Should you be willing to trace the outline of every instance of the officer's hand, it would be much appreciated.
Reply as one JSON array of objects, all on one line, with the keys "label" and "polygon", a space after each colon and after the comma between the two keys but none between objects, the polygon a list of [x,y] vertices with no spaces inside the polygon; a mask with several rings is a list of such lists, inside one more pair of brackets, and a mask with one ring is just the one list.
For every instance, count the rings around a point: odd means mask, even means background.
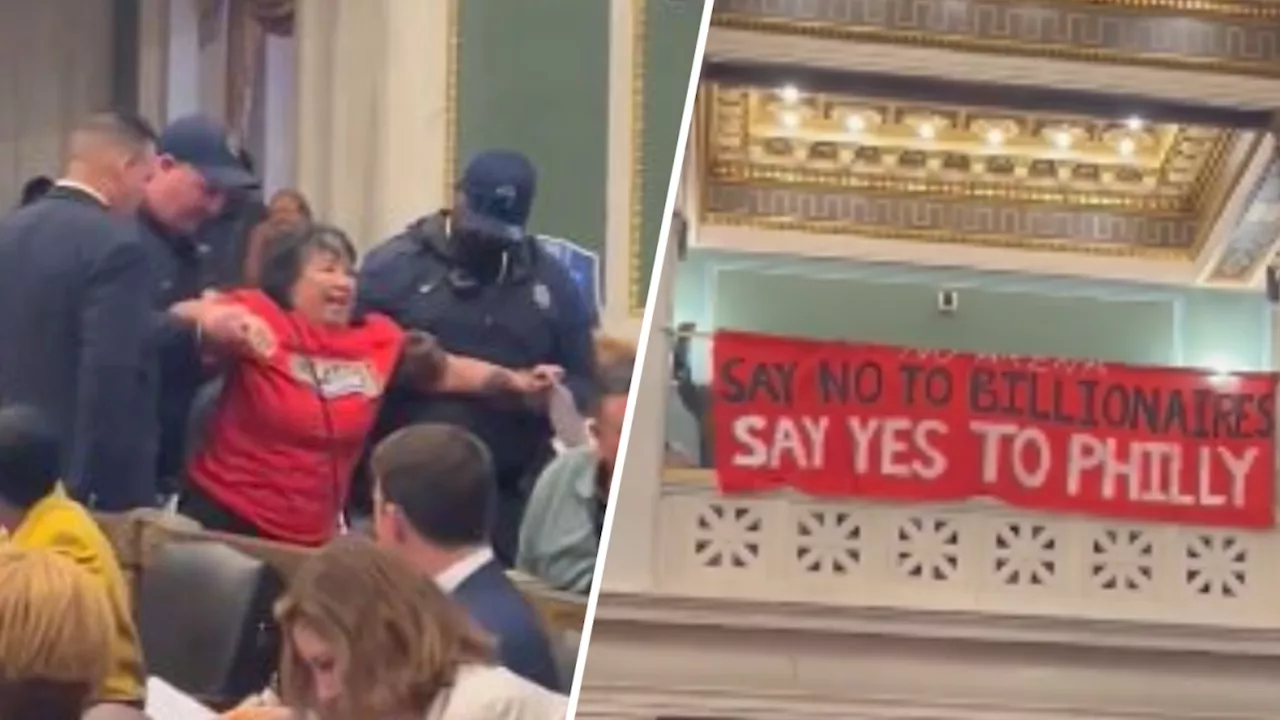
[{"label": "officer's hand", "polygon": [[515,377],[515,384],[514,388],[518,394],[520,404],[527,410],[535,412],[546,411],[552,390],[557,380],[553,372],[546,368],[536,369],[512,371]]},{"label": "officer's hand", "polygon": [[204,339],[219,348],[245,352],[250,352],[263,356],[268,356],[273,353],[276,347],[276,339],[274,334],[266,323],[243,307],[231,304],[207,303],[201,314],[199,325]]},{"label": "officer's hand", "polygon": [[543,384],[547,388],[561,382],[565,375],[565,370],[560,365],[546,364],[541,364],[534,367],[529,371],[536,380]]},{"label": "officer's hand", "polygon": [[523,396],[535,395],[543,392],[551,386],[546,380],[534,374],[532,370],[510,370],[509,375],[509,386],[512,391]]}]

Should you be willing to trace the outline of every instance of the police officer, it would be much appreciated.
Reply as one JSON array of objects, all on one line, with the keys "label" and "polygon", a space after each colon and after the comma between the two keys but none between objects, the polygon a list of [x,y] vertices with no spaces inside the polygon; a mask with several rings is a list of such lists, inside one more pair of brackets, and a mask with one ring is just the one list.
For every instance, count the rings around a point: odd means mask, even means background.
[{"label": "police officer", "polygon": [[[190,116],[175,120],[160,133],[155,171],[146,187],[140,212],[142,239],[153,270],[152,306],[158,311],[200,297],[203,292],[218,285],[219,275],[213,262],[220,250],[200,241],[200,233],[210,221],[221,216],[228,201],[239,194],[253,191],[259,184],[246,169],[224,126],[206,117]],[[157,326],[155,339],[160,355],[159,419],[160,431],[157,475],[163,492],[173,491],[172,483],[182,471],[193,398],[206,378],[200,355],[202,342],[210,341],[192,324],[173,319]],[[222,326],[225,335],[217,340],[235,342],[235,329]]]},{"label": "police officer", "polygon": [[238,309],[195,301],[174,305],[171,298],[153,298],[153,288],[172,281],[153,276],[156,259],[150,233],[139,233],[138,215],[168,224],[199,220],[215,191],[208,190],[204,169],[216,180],[230,180],[213,163],[178,148],[195,166],[166,155],[158,159],[155,132],[138,117],[109,113],[87,118],[70,134],[67,172],[46,196],[0,221],[0,389],[5,401],[32,405],[49,417],[63,446],[62,471],[70,490],[104,511],[122,511],[155,503],[158,385],[157,343],[169,335],[193,339],[200,325],[206,343],[230,341],[251,329]]},{"label": "police officer", "polygon": [[519,526],[530,484],[550,456],[551,427],[545,410],[551,383],[562,380],[582,408],[590,407],[594,368],[592,335],[596,322],[595,308],[586,304],[565,268],[525,231],[535,193],[536,173],[528,159],[514,151],[490,150],[473,157],[458,184],[453,208],[423,217],[370,253],[362,267],[359,285],[362,307],[389,315],[404,327],[431,332],[447,351],[523,372],[520,389],[502,396],[417,396],[392,390],[385,403],[378,436],[415,422],[443,422],[463,426],[482,440],[490,450],[497,474],[499,505],[492,534],[496,554],[510,566],[515,552]]},{"label": "police officer", "polygon": [[[268,211],[260,187],[255,183],[250,187],[228,194],[221,213],[201,226],[197,234],[197,243],[209,249],[205,257],[203,274],[217,287],[223,289],[242,287],[247,284],[244,269],[250,235],[254,227],[267,218]],[[253,177],[255,172],[254,159],[242,148],[238,154],[238,163],[249,176]]]}]

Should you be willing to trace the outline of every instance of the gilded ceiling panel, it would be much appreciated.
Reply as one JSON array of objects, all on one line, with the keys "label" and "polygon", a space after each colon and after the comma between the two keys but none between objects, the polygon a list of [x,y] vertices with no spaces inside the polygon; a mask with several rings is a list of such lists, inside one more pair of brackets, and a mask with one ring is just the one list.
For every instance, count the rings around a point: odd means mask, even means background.
[{"label": "gilded ceiling panel", "polygon": [[824,94],[791,95],[778,89],[704,84],[701,95],[707,112],[707,166],[711,179],[723,183],[752,183],[989,200],[1184,216],[1199,211],[1222,166],[1233,132],[1215,127],[1144,123],[1136,118],[1102,118],[905,103],[882,99]]},{"label": "gilded ceiling panel", "polygon": [[1237,133],[1217,127],[1145,122],[1137,118],[1110,118],[896,101],[888,99],[706,82],[701,90],[704,213],[708,222],[897,238],[1104,253],[1188,258],[1198,252],[1224,199],[1223,184],[1236,181],[1226,160]]}]

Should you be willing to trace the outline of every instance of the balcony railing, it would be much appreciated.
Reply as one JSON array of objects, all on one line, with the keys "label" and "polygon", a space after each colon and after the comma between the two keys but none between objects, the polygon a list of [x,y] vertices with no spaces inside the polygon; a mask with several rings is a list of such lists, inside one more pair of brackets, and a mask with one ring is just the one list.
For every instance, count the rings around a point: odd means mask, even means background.
[{"label": "balcony railing", "polygon": [[1280,629],[1280,533],[1226,530],[1026,512],[983,501],[941,505],[815,500],[790,492],[725,497],[716,490],[712,471],[668,469],[662,485],[655,536],[659,591],[681,595],[919,610]]}]

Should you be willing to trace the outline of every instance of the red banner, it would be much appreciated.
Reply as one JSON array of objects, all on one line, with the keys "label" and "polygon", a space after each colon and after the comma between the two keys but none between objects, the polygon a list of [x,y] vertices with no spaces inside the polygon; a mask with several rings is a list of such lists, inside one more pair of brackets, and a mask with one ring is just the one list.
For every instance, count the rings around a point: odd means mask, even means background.
[{"label": "red banner", "polygon": [[853,496],[924,502],[988,496],[1022,508],[1203,525],[1259,528],[1274,526],[1274,466],[1275,376],[1265,373],[1221,375],[1197,370],[913,350],[882,346],[808,341],[723,331],[714,342],[715,461],[720,487],[728,494],[790,487],[814,496]]}]

